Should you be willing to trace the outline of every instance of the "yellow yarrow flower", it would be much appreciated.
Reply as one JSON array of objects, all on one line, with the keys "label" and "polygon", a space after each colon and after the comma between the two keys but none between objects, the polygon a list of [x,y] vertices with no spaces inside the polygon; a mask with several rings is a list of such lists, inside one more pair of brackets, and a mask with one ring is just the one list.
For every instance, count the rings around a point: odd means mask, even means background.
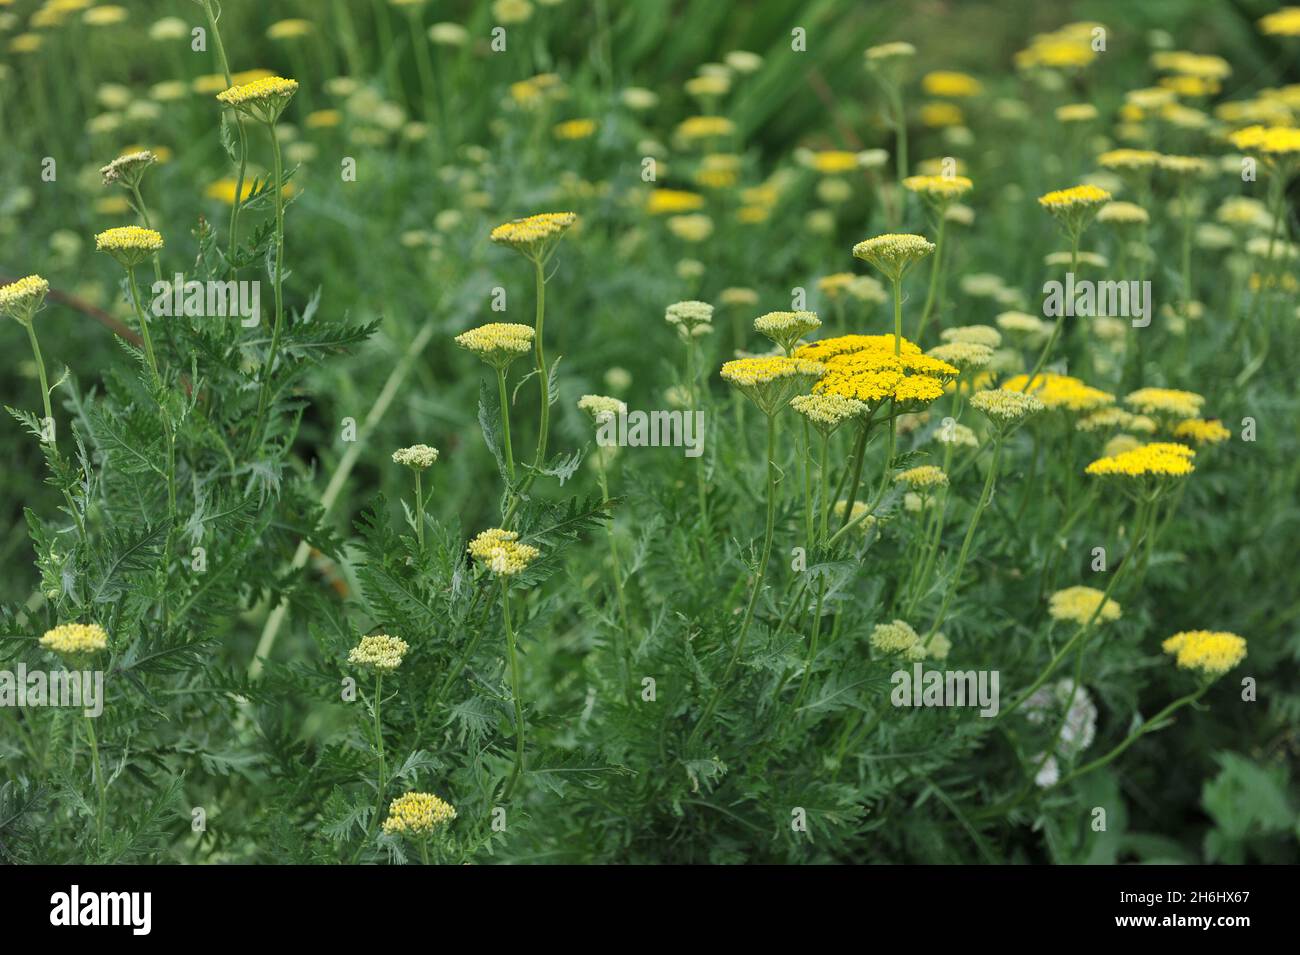
[{"label": "yellow yarrow flower", "polygon": [[924,75],[921,82],[923,91],[930,96],[953,98],[968,98],[978,95],[983,89],[978,80],[968,74],[955,71],[933,71]]},{"label": "yellow yarrow flower", "polygon": [[654,189],[650,193],[646,201],[645,209],[648,215],[668,215],[694,211],[703,208],[705,204],[705,198],[700,194],[683,190],[669,189]]},{"label": "yellow yarrow flower", "polygon": [[1094,620],[1098,623],[1111,622],[1121,617],[1121,606],[1115,601],[1105,597],[1102,591],[1086,586],[1074,586],[1053,593],[1049,599],[1049,614],[1054,620],[1073,622],[1083,626]]},{"label": "yellow yarrow flower", "polygon": [[59,625],[45,632],[39,641],[41,646],[64,656],[76,656],[92,654],[106,649],[108,639],[106,631],[97,624],[83,624],[74,623]]},{"label": "yellow yarrow flower", "polygon": [[501,576],[512,576],[526,569],[540,554],[538,548],[518,542],[518,532],[496,528],[481,531],[468,545],[468,552],[494,574]]},{"label": "yellow yarrow flower", "polygon": [[794,395],[803,392],[826,372],[825,366],[817,362],[791,357],[772,356],[741,358],[724,363],[719,376],[747,396],[768,416],[773,416],[786,406]]},{"label": "yellow yarrow flower", "polygon": [[858,243],[852,248],[853,256],[868,262],[895,282],[899,281],[909,268],[935,251],[935,245],[920,235],[910,234],[885,234]]},{"label": "yellow yarrow flower", "polygon": [[491,241],[513,248],[530,258],[540,258],[553,247],[578,220],[577,214],[570,212],[537,214],[505,223],[494,228],[490,234]]},{"label": "yellow yarrow flower", "polygon": [[107,252],[126,268],[130,269],[144,261],[163,248],[164,240],[160,233],[155,230],[136,226],[127,226],[108,229],[96,235],[96,250]]},{"label": "yellow yarrow flower", "polygon": [[1030,415],[1044,411],[1045,405],[1036,396],[1015,390],[997,389],[976,391],[970,398],[969,404],[996,424],[1005,426],[1018,423]]},{"label": "yellow yarrow flower", "polygon": [[558,140],[574,141],[590,138],[595,132],[597,128],[596,122],[592,119],[578,118],[559,123],[553,127],[553,134]]},{"label": "yellow yarrow flower", "polygon": [[[1089,412],[1112,404],[1116,401],[1113,395],[1087,385],[1078,378],[1049,372],[1040,372],[1035,378],[1031,391],[1049,409],[1058,409],[1076,413]],[[1029,383],[1029,375],[1022,374],[1011,377],[1001,385],[1002,390],[1024,392]]]},{"label": "yellow yarrow flower", "polygon": [[993,350],[988,346],[967,341],[953,341],[934,347],[927,352],[927,356],[938,359],[963,371],[980,369],[988,365],[993,356]]},{"label": "yellow yarrow flower", "polygon": [[934,465],[920,465],[905,470],[895,475],[893,480],[897,483],[902,483],[918,490],[927,492],[936,488],[947,487],[949,483],[948,475],[942,468]]},{"label": "yellow yarrow flower", "polygon": [[22,324],[30,324],[36,313],[40,310],[49,291],[49,283],[43,277],[33,274],[0,287],[0,311]]},{"label": "yellow yarrow flower", "polygon": [[1093,461],[1085,468],[1085,473],[1094,476],[1110,476],[1160,479],[1185,477],[1196,470],[1190,461],[1196,452],[1182,445],[1159,442],[1144,445]]},{"label": "yellow yarrow flower", "polygon": [[270,74],[240,85],[236,85],[216,94],[216,98],[222,103],[260,121],[270,124],[277,120],[298,89],[297,81]]},{"label": "yellow yarrow flower", "polygon": [[868,406],[861,401],[832,394],[796,395],[790,402],[791,407],[805,418],[823,435],[829,435],[845,422],[854,418],[860,418],[868,412]]},{"label": "yellow yarrow flower", "polygon": [[423,837],[447,825],[457,817],[456,808],[432,793],[410,792],[396,798],[390,803],[388,816],[381,827],[385,833],[410,835]]},{"label": "yellow yarrow flower", "polygon": [[1122,201],[1111,201],[1100,209],[1097,215],[1097,222],[1123,226],[1134,225],[1146,225],[1149,221],[1149,214],[1141,207],[1133,203]]},{"label": "yellow yarrow flower", "polygon": [[122,155],[99,169],[103,185],[107,186],[119,182],[127,188],[139,185],[140,179],[147,168],[158,161],[158,156],[150,150],[139,150]]},{"label": "yellow yarrow flower", "polygon": [[[824,361],[832,357],[864,351],[893,355],[895,351],[895,338],[891,333],[882,335],[847,335],[824,339],[801,346],[796,350],[793,357],[817,361]],[[920,346],[902,337],[898,342],[899,350],[902,355],[919,355],[921,351]]]},{"label": "yellow yarrow flower", "polygon": [[879,624],[874,627],[870,639],[871,647],[883,653],[900,653],[907,654],[919,646],[920,638],[914,629],[905,621],[897,619],[889,623]]},{"label": "yellow yarrow flower", "polygon": [[375,634],[362,637],[358,645],[349,652],[348,660],[349,664],[370,669],[379,674],[394,672],[400,665],[404,656],[409,649],[409,645],[404,640],[384,634]]},{"label": "yellow yarrow flower", "polygon": [[1300,7],[1284,7],[1257,20],[1262,34],[1277,36],[1300,36]]},{"label": "yellow yarrow flower", "polygon": [[821,326],[821,322],[814,312],[806,311],[779,311],[767,313],[754,319],[754,329],[766,337],[788,354],[793,350],[800,339]]},{"label": "yellow yarrow flower", "polygon": [[1152,387],[1146,387],[1133,392],[1126,396],[1124,400],[1126,404],[1142,413],[1150,415],[1160,415],[1179,419],[1194,418],[1199,415],[1204,400],[1203,396],[1189,391]]},{"label": "yellow yarrow flower", "polygon": [[589,414],[595,423],[600,424],[620,415],[627,414],[627,404],[616,398],[605,396],[588,394],[581,397],[578,402],[579,409]]},{"label": "yellow yarrow flower", "polygon": [[1205,420],[1192,418],[1182,421],[1174,428],[1172,435],[1176,438],[1192,440],[1196,445],[1212,445],[1220,443],[1229,439],[1232,434],[1217,420],[1213,419]]},{"label": "yellow yarrow flower", "polygon": [[1232,633],[1199,630],[1180,632],[1162,642],[1162,650],[1167,654],[1173,655],[1177,666],[1183,669],[1197,670],[1209,677],[1220,676],[1240,663],[1247,656],[1247,645],[1244,639]]},{"label": "yellow yarrow flower", "polygon": [[455,343],[478,356],[481,360],[494,367],[503,369],[518,358],[528,353],[534,347],[535,329],[531,326],[518,323],[489,323],[468,330],[455,337]]},{"label": "yellow yarrow flower", "polygon": [[735,126],[730,120],[720,116],[697,116],[688,118],[677,126],[676,135],[682,139],[688,141],[725,137],[734,134]]},{"label": "yellow yarrow flower", "polygon": [[1047,193],[1038,199],[1039,204],[1051,214],[1068,234],[1075,236],[1082,232],[1101,207],[1113,198],[1109,192],[1093,184],[1085,184]]},{"label": "yellow yarrow flower", "polygon": [[917,175],[905,178],[902,183],[905,189],[918,195],[930,205],[939,210],[945,210],[949,205],[965,195],[973,188],[973,181],[966,176],[926,175]]},{"label": "yellow yarrow flower", "polygon": [[808,165],[820,174],[827,175],[842,175],[856,170],[859,166],[858,153],[842,150],[824,150],[812,152],[807,158]]}]

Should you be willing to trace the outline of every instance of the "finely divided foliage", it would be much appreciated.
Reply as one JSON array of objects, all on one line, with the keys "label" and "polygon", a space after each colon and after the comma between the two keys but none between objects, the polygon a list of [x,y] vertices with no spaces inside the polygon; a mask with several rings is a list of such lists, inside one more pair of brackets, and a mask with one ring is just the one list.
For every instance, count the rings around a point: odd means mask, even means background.
[{"label": "finely divided foliage", "polygon": [[[1175,17],[1158,35],[1119,23],[995,23],[1005,43],[970,45],[990,28],[982,5],[955,5],[946,24],[901,5],[737,6],[507,2],[450,5],[376,0],[331,4],[329,24],[248,4],[50,3],[0,7],[0,129],[5,133],[0,308],[9,340],[2,498],[11,530],[0,553],[0,861],[51,863],[944,862],[1296,861],[1289,755],[1300,701],[1285,668],[1300,652],[1289,569],[1296,532],[1294,223],[1287,188],[1300,168],[1300,96],[1281,74],[1173,45],[1200,20]],[[1074,282],[1151,284],[1156,317],[1048,310],[1041,297],[1064,270]],[[23,672],[102,673],[102,712],[30,696]],[[1260,19],[1261,44],[1296,43],[1300,7]],[[1227,3],[1207,5],[1242,38],[1253,25]],[[212,307],[250,294],[253,315]]]}]

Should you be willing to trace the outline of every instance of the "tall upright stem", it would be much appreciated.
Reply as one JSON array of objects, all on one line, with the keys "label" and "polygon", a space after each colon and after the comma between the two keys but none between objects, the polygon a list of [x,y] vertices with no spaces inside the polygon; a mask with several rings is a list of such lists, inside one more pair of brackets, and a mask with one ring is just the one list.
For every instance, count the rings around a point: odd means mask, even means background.
[{"label": "tall upright stem", "polygon": [[534,351],[537,369],[540,381],[540,393],[541,401],[539,434],[534,461],[534,467],[539,469],[545,464],[549,425],[550,387],[544,352],[543,331],[545,308],[545,286],[544,265],[540,258],[534,259],[536,299]]},{"label": "tall upright stem", "polygon": [[271,138],[274,164],[275,194],[275,233],[276,249],[274,279],[275,316],[271,343],[262,372],[262,388],[260,393],[256,422],[251,437],[254,442],[261,442],[263,422],[268,409],[275,361],[278,353],[283,325],[283,299],[282,294],[284,231],[284,212],[281,151],[274,124],[268,122],[267,127]]},{"label": "tall upright stem", "polygon": [[517,782],[524,769],[525,761],[525,732],[520,689],[521,681],[520,670],[516,648],[516,640],[510,616],[508,581],[507,575],[501,575],[502,610],[507,640],[507,648],[516,735],[516,753],[514,765],[503,795],[503,800],[509,800]]}]

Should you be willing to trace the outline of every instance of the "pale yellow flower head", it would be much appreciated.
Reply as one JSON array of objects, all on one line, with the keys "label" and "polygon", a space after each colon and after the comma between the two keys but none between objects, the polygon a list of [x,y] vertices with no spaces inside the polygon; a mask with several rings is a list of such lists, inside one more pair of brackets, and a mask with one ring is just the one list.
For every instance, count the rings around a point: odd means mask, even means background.
[{"label": "pale yellow flower head", "polygon": [[871,647],[883,653],[907,653],[917,647],[920,641],[918,634],[907,622],[897,619],[889,623],[878,624],[873,629],[870,639]]},{"label": "pale yellow flower head", "polygon": [[1102,591],[1086,586],[1073,586],[1053,593],[1049,599],[1049,614],[1054,620],[1073,622],[1083,627],[1093,620],[1098,624],[1118,620],[1121,615],[1121,607],[1117,602],[1104,596]]},{"label": "pale yellow flower head", "polygon": [[353,665],[370,669],[380,674],[393,672],[399,667],[405,654],[409,649],[409,645],[401,639],[384,634],[375,634],[362,637],[358,645],[349,652],[348,662]]},{"label": "pale yellow flower head", "polygon": [[1001,389],[976,391],[971,397],[969,402],[971,406],[985,415],[996,424],[1002,425],[1017,424],[1029,416],[1044,410],[1045,406],[1037,397],[1023,392]]},{"label": "pale yellow flower head", "polygon": [[1049,192],[1038,199],[1039,204],[1051,214],[1068,234],[1080,234],[1103,205],[1111,200],[1111,193],[1093,184],[1085,184],[1066,189]]},{"label": "pale yellow flower head", "polygon": [[466,331],[455,337],[456,344],[475,354],[486,363],[494,367],[504,369],[512,362],[532,349],[536,330],[531,326],[518,323],[489,323]]},{"label": "pale yellow flower head", "polygon": [[857,243],[853,248],[853,255],[869,263],[895,282],[899,281],[910,267],[933,253],[935,245],[920,235],[910,234],[885,234]]},{"label": "pale yellow flower head", "polygon": [[49,289],[49,283],[43,277],[33,274],[0,287],[0,312],[25,325],[29,324],[42,306]]},{"label": "pale yellow flower head", "polygon": [[894,481],[908,486],[924,493],[940,488],[949,486],[949,479],[947,473],[940,467],[933,465],[919,465],[905,470],[894,476]]},{"label": "pale yellow flower head", "polygon": [[163,248],[164,242],[160,233],[154,230],[132,225],[108,229],[96,235],[96,250],[107,252],[126,268],[132,268],[144,261]]},{"label": "pale yellow flower head", "polygon": [[1097,215],[1098,222],[1119,226],[1144,225],[1149,222],[1149,214],[1141,207],[1131,202],[1119,201],[1111,201],[1100,209]]},{"label": "pale yellow flower head", "polygon": [[496,528],[483,531],[469,543],[468,552],[494,574],[500,576],[512,576],[524,570],[539,556],[540,552],[536,547],[519,542],[517,532]]},{"label": "pale yellow flower head", "polygon": [[624,402],[616,398],[605,396],[588,394],[581,397],[578,402],[579,409],[590,415],[594,422],[598,424],[603,423],[611,418],[626,414],[627,406]]},{"label": "pale yellow flower head", "polygon": [[83,656],[99,652],[107,648],[107,632],[97,624],[81,624],[73,623],[59,625],[45,632],[39,641],[40,645],[63,656]]},{"label": "pale yellow flower head", "polygon": [[392,452],[392,459],[394,463],[419,471],[425,470],[438,460],[439,454],[438,449],[424,444],[418,444]]},{"label": "pale yellow flower head", "polygon": [[1177,419],[1196,418],[1199,414],[1204,401],[1204,397],[1191,391],[1153,387],[1148,387],[1132,392],[1123,399],[1128,406],[1144,414],[1164,416]]},{"label": "pale yellow flower head", "polygon": [[1247,655],[1246,640],[1232,633],[1199,630],[1180,632],[1162,642],[1162,648],[1165,653],[1173,655],[1177,666],[1183,669],[1195,670],[1207,677],[1218,677],[1239,664]]},{"label": "pale yellow flower head", "polygon": [[158,161],[157,155],[149,150],[139,150],[122,155],[100,168],[103,185],[107,186],[118,182],[128,188],[138,185],[146,169]]},{"label": "pale yellow flower head", "polygon": [[926,353],[930,356],[952,365],[963,371],[980,369],[988,365],[993,355],[993,350],[986,345],[965,341],[954,341],[934,347]]},{"label": "pale yellow flower head", "polygon": [[930,205],[940,210],[946,209],[949,205],[970,192],[973,186],[972,180],[965,176],[927,175],[909,176],[903,180],[904,188],[920,196]]},{"label": "pale yellow flower head", "polygon": [[808,311],[779,311],[767,313],[754,320],[754,329],[780,347],[787,354],[791,353],[800,339],[821,326],[821,322],[815,313]]},{"label": "pale yellow flower head", "polygon": [[791,399],[790,405],[823,435],[830,435],[844,422],[865,415],[869,407],[861,401],[832,394],[812,394],[810,395],[798,395]]},{"label": "pale yellow flower head", "polygon": [[424,837],[451,823],[457,816],[456,808],[432,793],[410,792],[396,798],[390,803],[388,816],[381,826],[385,833]]}]

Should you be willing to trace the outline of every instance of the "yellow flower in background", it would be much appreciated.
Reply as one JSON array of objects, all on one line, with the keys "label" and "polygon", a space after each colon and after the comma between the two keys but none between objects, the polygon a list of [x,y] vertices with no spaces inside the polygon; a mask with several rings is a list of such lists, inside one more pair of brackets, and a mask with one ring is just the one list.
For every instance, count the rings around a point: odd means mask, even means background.
[{"label": "yellow flower in background", "polygon": [[1184,669],[1198,670],[1206,676],[1215,677],[1227,672],[1243,660],[1247,654],[1246,641],[1238,635],[1228,632],[1198,630],[1180,632],[1162,642],[1162,649],[1166,654],[1173,655],[1177,666]]},{"label": "yellow flower in background", "polygon": [[1204,420],[1194,418],[1182,421],[1174,427],[1173,434],[1175,438],[1190,440],[1198,445],[1212,445],[1220,443],[1231,438],[1231,433],[1216,419]]},{"label": "yellow flower in background", "polygon": [[1099,113],[1096,107],[1089,103],[1077,103],[1064,105],[1056,108],[1054,114],[1058,121],[1065,123],[1075,123],[1090,122],[1099,118]]},{"label": "yellow flower in background", "polygon": [[595,132],[598,124],[592,119],[578,118],[559,123],[553,127],[553,134],[558,140],[573,141],[590,138]]},{"label": "yellow flower in background", "polygon": [[[1115,396],[1087,385],[1079,378],[1048,372],[1040,372],[1035,378],[1031,391],[1049,409],[1059,409],[1074,413],[1088,412],[1115,403]],[[1003,390],[1024,392],[1029,382],[1029,375],[1020,374],[1010,378],[1000,386]]]},{"label": "yellow flower in background", "polygon": [[1300,36],[1300,7],[1284,7],[1259,19],[1258,24],[1261,32],[1266,35],[1291,37]]},{"label": "yellow flower in background", "polygon": [[947,473],[940,467],[933,465],[922,465],[907,469],[895,475],[893,479],[896,483],[901,483],[921,491],[927,491],[948,486],[949,480]]},{"label": "yellow flower in background", "polygon": [[1112,196],[1109,192],[1093,184],[1084,184],[1065,189],[1053,191],[1039,197],[1038,201],[1041,207],[1048,211],[1068,234],[1075,235],[1082,232],[1101,207],[1111,200]]},{"label": "yellow flower in background", "polygon": [[306,116],[303,124],[308,128],[316,129],[321,128],[334,128],[341,124],[343,116],[342,110],[334,109],[324,109],[314,111]]},{"label": "yellow flower in background", "polygon": [[952,98],[966,98],[976,96],[983,90],[978,80],[965,73],[954,71],[934,71],[924,75],[921,82],[922,90],[929,96]]},{"label": "yellow flower in background", "polygon": [[1163,415],[1175,418],[1193,418],[1197,417],[1204,402],[1203,396],[1189,391],[1152,387],[1146,387],[1133,392],[1126,396],[1124,400],[1126,404],[1145,414],[1152,415]]},{"label": "yellow flower in background", "polygon": [[1097,215],[1098,222],[1121,226],[1138,225],[1146,225],[1149,221],[1149,214],[1141,207],[1131,202],[1119,201],[1113,201],[1108,203],[1100,209]]},{"label": "yellow flower in background", "polygon": [[860,417],[868,412],[868,405],[857,400],[829,394],[812,394],[810,395],[798,395],[791,399],[790,405],[824,435],[829,435],[845,422],[851,419]]},{"label": "yellow flower in background", "polygon": [[1182,445],[1166,443],[1154,443],[1144,445],[1093,461],[1085,468],[1085,473],[1095,476],[1112,476],[1155,479],[1184,477],[1196,470],[1190,461],[1196,452]]},{"label": "yellow flower in background", "polygon": [[808,165],[817,172],[824,175],[837,175],[849,173],[859,168],[858,153],[841,150],[823,150],[811,152],[806,159]]},{"label": "yellow flower in background", "polygon": [[1104,597],[1103,591],[1085,586],[1074,586],[1052,593],[1049,599],[1049,614],[1054,620],[1074,622],[1082,626],[1095,619],[1098,624],[1118,620],[1121,616],[1121,607],[1116,601]]},{"label": "yellow flower in background", "polygon": [[695,211],[701,209],[705,204],[705,199],[701,194],[681,190],[657,188],[651,191],[646,202],[646,212],[651,215],[664,215]]},{"label": "yellow flower in background", "polygon": [[108,638],[105,629],[97,624],[63,624],[46,631],[39,641],[41,646],[64,656],[77,656],[95,653],[106,649]]},{"label": "yellow flower in background", "polygon": [[701,214],[689,214],[670,217],[667,221],[668,230],[678,238],[686,242],[697,243],[705,241],[713,234],[714,226],[713,220],[707,215]]},{"label": "yellow flower in background", "polygon": [[969,399],[970,406],[984,414],[992,421],[1001,425],[1006,425],[1018,423],[1031,415],[1044,411],[1045,405],[1036,396],[1019,391],[998,389],[977,391]]},{"label": "yellow flower in background", "polygon": [[[218,180],[210,184],[205,190],[205,194],[208,198],[217,200],[227,205],[234,205],[237,185],[237,179],[227,177]],[[244,181],[240,197],[241,203],[247,200],[252,193],[256,184],[253,177],[247,176]],[[292,196],[297,192],[297,187],[291,182],[283,184],[282,193],[286,199]]]},{"label": "yellow flower in background", "polygon": [[1153,168],[1158,162],[1161,154],[1155,151],[1126,148],[1122,148],[1104,152],[1098,156],[1098,164],[1107,169],[1118,170],[1136,170]]},{"label": "yellow flower in background", "polygon": [[82,16],[83,22],[91,26],[105,26],[116,25],[124,22],[130,17],[127,9],[121,6],[110,5],[96,7],[86,10]]},{"label": "yellow flower in background", "polygon": [[[816,361],[825,361],[833,357],[867,351],[893,356],[895,351],[895,339],[892,334],[876,335],[866,335],[854,334],[824,339],[801,346],[795,352],[793,357]],[[921,347],[903,337],[898,343],[901,355],[920,355]]]},{"label": "yellow flower in background", "polygon": [[764,314],[754,320],[754,329],[787,352],[791,352],[800,339],[821,326],[821,322],[814,312],[806,311],[778,311]]},{"label": "yellow flower in background", "polygon": [[697,116],[686,119],[677,126],[676,135],[682,139],[691,142],[705,139],[726,137],[732,135],[735,131],[735,126],[730,120],[720,116]]},{"label": "yellow flower in background", "polygon": [[277,40],[301,38],[310,35],[314,28],[312,22],[304,19],[285,19],[274,23],[267,29],[266,34],[268,38]]},{"label": "yellow flower in background", "polygon": [[902,183],[905,189],[920,196],[933,206],[942,209],[963,196],[973,188],[973,181],[965,176],[925,175],[918,175],[905,178]]},{"label": "yellow flower in background", "polygon": [[964,115],[961,109],[954,104],[945,102],[928,102],[921,105],[919,112],[919,117],[923,125],[933,128],[940,128],[964,125]]}]

